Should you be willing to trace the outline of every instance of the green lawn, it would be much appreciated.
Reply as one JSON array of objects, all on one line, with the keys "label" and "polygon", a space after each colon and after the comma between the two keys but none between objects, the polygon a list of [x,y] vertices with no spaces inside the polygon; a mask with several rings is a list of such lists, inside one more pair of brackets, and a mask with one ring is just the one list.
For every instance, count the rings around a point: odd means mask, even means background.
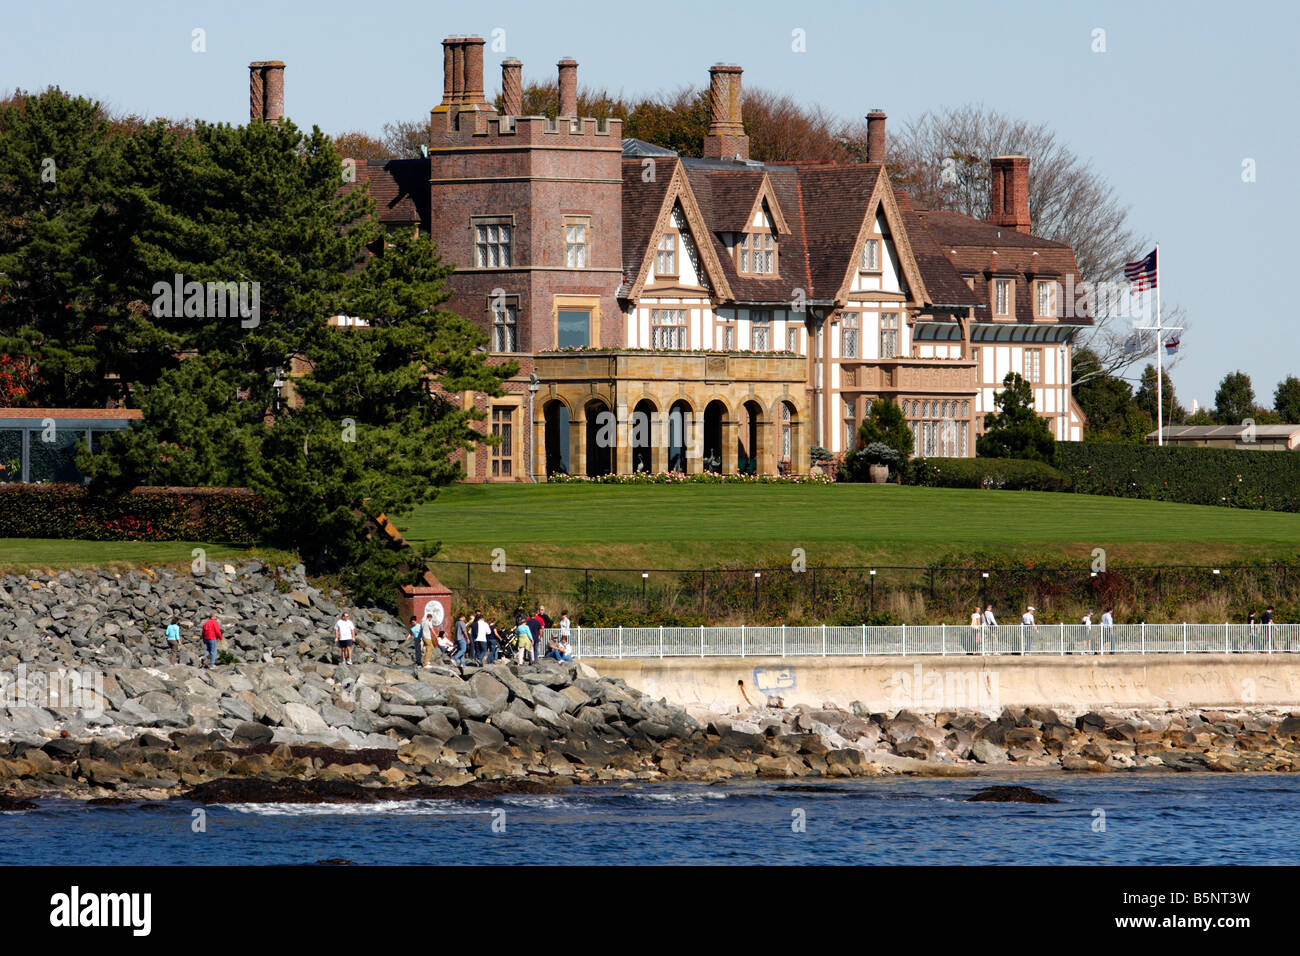
[{"label": "green lawn", "polygon": [[804,547],[809,564],[915,564],[956,551],[986,550],[1013,556],[1050,553],[1075,560],[1102,546],[1113,564],[1215,563],[1261,556],[1295,557],[1300,550],[1300,514],[1261,512],[1083,495],[868,485],[461,485],[446,490],[436,501],[397,523],[411,541],[441,541],[443,559],[490,561],[493,548],[504,548],[511,563],[622,567],[712,567],[730,563],[789,562],[791,548]]},{"label": "green lawn", "polygon": [[8,573],[23,572],[32,569],[59,569],[79,567],[95,567],[102,568],[188,564],[193,560],[192,551],[198,547],[205,548],[208,561],[221,560],[246,554],[244,550],[234,547],[191,542],[89,541],[57,539],[2,538],[0,542],[0,571]]}]

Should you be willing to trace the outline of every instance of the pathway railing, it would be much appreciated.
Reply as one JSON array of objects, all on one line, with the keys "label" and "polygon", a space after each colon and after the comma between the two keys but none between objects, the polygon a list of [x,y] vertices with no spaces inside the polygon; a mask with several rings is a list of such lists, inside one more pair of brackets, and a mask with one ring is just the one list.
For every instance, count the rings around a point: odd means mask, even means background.
[{"label": "pathway railing", "polygon": [[1300,652],[1300,624],[1240,624],[1142,623],[1110,625],[1055,624],[983,626],[977,630],[968,625],[661,627],[575,627],[572,635],[575,658],[797,657],[860,657],[886,655],[1004,655],[1061,656],[1072,654],[1172,654],[1247,653],[1266,654]]}]

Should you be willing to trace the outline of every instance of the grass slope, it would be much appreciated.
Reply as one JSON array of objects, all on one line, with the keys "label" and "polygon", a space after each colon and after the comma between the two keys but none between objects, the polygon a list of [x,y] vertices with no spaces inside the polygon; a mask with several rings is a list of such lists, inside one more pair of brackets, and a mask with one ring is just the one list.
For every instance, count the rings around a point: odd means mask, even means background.
[{"label": "grass slope", "polygon": [[228,546],[204,544],[200,542],[154,541],[88,541],[61,539],[0,538],[0,573],[22,573],[31,569],[59,569],[85,567],[104,568],[190,564],[194,547],[203,547],[209,561],[221,560],[247,553],[240,549]]},{"label": "grass slope", "polygon": [[1212,563],[1263,556],[1294,557],[1300,549],[1300,515],[1071,494],[863,485],[460,485],[448,489],[434,502],[397,523],[412,541],[441,541],[443,559],[489,561],[493,548],[505,548],[511,562],[614,567],[710,567],[733,563],[788,562],[791,548],[804,547],[809,564],[917,564],[957,551],[987,550],[1009,556],[1059,554],[1063,561],[1090,555],[1092,548],[1106,548],[1109,562],[1129,564]]}]

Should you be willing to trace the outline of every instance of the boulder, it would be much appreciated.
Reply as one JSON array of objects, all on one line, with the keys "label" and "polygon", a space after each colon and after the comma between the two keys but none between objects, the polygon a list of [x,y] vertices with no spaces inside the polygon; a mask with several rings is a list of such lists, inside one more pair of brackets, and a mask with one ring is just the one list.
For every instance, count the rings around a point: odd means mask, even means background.
[{"label": "boulder", "polygon": [[1008,759],[1005,749],[987,738],[977,737],[971,747],[971,756],[981,764],[993,765],[1007,763]]},{"label": "boulder", "polygon": [[283,724],[291,729],[300,733],[311,733],[328,731],[329,726],[318,712],[304,704],[293,702],[284,704],[284,715]]}]

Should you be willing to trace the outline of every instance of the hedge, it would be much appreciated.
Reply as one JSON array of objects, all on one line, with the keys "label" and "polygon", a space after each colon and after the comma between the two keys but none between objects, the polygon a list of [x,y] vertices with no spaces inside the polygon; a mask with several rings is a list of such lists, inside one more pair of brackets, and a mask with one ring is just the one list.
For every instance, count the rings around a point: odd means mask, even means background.
[{"label": "hedge", "polygon": [[1292,452],[1242,450],[1218,448],[1070,442],[1057,444],[1058,462],[1073,492],[1261,510],[1300,512],[1300,454]]},{"label": "hedge", "polygon": [[1015,490],[1065,491],[1068,487],[1066,476],[1056,469],[1041,462],[1012,459],[977,458],[918,458],[910,461],[903,470],[900,483],[920,486],[958,488],[987,488]]},{"label": "hedge", "polygon": [[20,537],[96,540],[183,540],[228,543],[256,543],[260,538],[266,514],[264,503],[247,488],[184,488],[142,487],[120,496],[92,495],[83,484],[0,484],[0,537]]}]

